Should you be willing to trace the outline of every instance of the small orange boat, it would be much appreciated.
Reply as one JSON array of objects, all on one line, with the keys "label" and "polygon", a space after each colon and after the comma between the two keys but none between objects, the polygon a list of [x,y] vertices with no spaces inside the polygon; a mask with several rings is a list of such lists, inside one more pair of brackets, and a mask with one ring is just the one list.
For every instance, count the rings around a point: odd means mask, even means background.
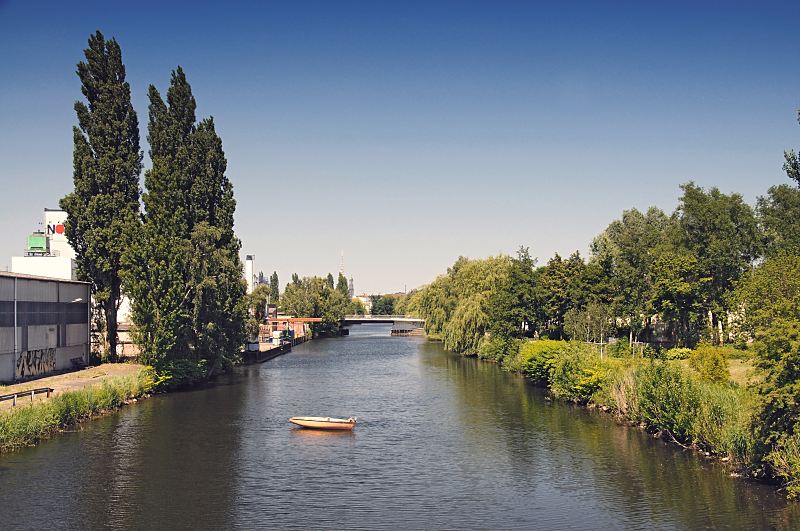
[{"label": "small orange boat", "polygon": [[357,417],[350,417],[346,419],[326,417],[291,417],[289,422],[305,428],[332,430],[352,430],[355,426],[357,421]]}]

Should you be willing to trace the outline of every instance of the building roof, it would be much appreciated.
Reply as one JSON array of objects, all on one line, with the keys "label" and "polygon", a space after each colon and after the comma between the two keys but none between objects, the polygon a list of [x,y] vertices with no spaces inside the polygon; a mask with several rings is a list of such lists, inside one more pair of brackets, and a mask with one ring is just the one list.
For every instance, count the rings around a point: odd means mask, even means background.
[{"label": "building roof", "polygon": [[88,282],[73,280],[59,278],[53,277],[49,277],[33,275],[3,271],[0,271],[0,277],[6,277],[26,279],[55,282],[70,283],[77,284],[81,284],[88,285]]}]

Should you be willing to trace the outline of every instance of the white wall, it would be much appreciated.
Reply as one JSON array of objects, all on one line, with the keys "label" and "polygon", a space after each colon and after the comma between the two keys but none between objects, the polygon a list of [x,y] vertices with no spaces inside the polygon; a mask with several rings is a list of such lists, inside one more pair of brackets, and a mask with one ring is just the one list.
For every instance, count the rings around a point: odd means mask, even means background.
[{"label": "white wall", "polygon": [[62,257],[75,258],[75,253],[68,241],[64,229],[64,224],[67,218],[67,213],[60,210],[44,210],[45,233],[50,238],[50,245],[51,253],[56,254]]},{"label": "white wall", "polygon": [[73,261],[71,258],[62,256],[16,256],[12,257],[11,270],[14,273],[24,274],[69,280],[75,280]]}]

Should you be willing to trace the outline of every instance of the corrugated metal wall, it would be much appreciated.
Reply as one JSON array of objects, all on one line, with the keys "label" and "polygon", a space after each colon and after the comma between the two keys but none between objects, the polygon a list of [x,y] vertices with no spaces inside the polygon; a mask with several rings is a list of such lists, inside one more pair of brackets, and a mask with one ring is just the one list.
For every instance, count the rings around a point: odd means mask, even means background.
[{"label": "corrugated metal wall", "polygon": [[[0,381],[8,382],[17,378],[39,376],[45,373],[71,367],[71,358],[80,357],[86,359],[89,349],[89,320],[88,315],[90,294],[88,284],[74,283],[55,280],[43,280],[0,275]],[[15,279],[17,296],[15,305],[14,287]]]}]

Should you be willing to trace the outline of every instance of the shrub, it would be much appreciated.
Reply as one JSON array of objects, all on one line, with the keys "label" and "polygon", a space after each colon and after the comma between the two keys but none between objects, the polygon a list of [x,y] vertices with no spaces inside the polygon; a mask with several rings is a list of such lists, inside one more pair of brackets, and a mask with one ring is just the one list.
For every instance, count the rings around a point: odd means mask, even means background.
[{"label": "shrub", "polygon": [[609,357],[620,358],[630,357],[632,354],[631,346],[628,338],[621,338],[615,342],[610,344],[607,349]]},{"label": "shrub", "polygon": [[656,430],[665,430],[678,441],[698,445],[711,452],[727,455],[741,464],[749,462],[753,453],[755,441],[751,427],[755,397],[749,390],[734,386],[698,379],[681,367],[659,361],[654,361],[615,376],[609,384],[609,396],[613,397],[615,409],[629,418],[643,423]]},{"label": "shrub", "polygon": [[766,460],[771,466],[775,475],[782,481],[783,485],[786,490],[789,497],[793,499],[800,497],[800,436],[797,432],[791,435],[787,434],[779,438],[772,450],[766,457]]},{"label": "shrub", "polygon": [[166,364],[160,372],[162,376],[160,379],[160,385],[170,390],[184,389],[192,386],[205,379],[206,375],[207,365],[206,360],[195,361],[191,360],[178,360]]},{"label": "shrub", "polygon": [[667,430],[676,438],[680,440],[689,440],[693,430],[693,414],[698,409],[699,399],[692,385],[692,380],[679,368],[660,361],[654,361],[638,369],[635,375],[637,400],[638,398],[637,420],[658,429]]},{"label": "shrub", "polygon": [[522,343],[516,355],[510,358],[506,365],[509,370],[515,370],[520,371],[537,385],[548,385],[550,381],[550,372],[555,358],[558,353],[565,348],[567,344],[565,341],[551,340],[537,340]]},{"label": "shrub", "polygon": [[491,337],[484,337],[479,344],[478,355],[479,358],[497,362],[503,362],[507,357],[516,355],[519,346],[517,341],[513,340],[505,340],[501,338]]},{"label": "shrub", "polygon": [[693,441],[714,453],[725,454],[739,462],[750,462],[755,443],[754,433],[751,429],[755,407],[755,397],[750,391],[736,386],[705,381],[697,381],[694,388],[698,394],[699,404],[695,414],[694,426],[692,431]]},{"label": "shrub", "polygon": [[726,345],[717,347],[726,359],[739,359],[743,360],[750,359],[753,355],[745,349],[740,347]]},{"label": "shrub", "polygon": [[699,374],[702,379],[715,382],[725,382],[729,380],[730,376],[723,349],[709,345],[701,344],[690,354],[690,366]]},{"label": "shrub", "polygon": [[552,361],[550,373],[550,388],[554,395],[565,399],[583,403],[588,402],[604,383],[607,375],[607,370],[594,350],[585,346],[572,343],[560,351]]},{"label": "shrub", "polygon": [[665,355],[665,359],[670,360],[683,360],[689,358],[692,350],[688,348],[672,348],[667,350]]},{"label": "shrub", "polygon": [[643,358],[656,359],[661,359],[661,351],[657,348],[648,344],[643,347],[642,354]]}]

